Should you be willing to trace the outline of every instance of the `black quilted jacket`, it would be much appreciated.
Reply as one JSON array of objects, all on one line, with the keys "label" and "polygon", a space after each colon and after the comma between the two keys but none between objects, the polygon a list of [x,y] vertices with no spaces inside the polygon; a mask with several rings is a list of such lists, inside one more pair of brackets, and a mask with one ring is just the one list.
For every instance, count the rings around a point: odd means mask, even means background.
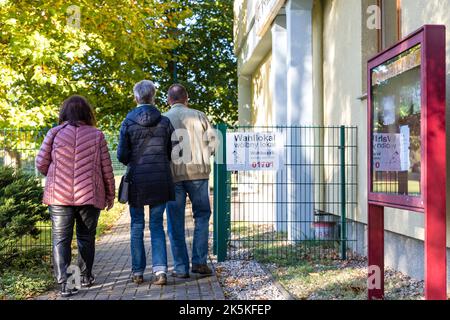
[{"label": "black quilted jacket", "polygon": [[[117,153],[117,157],[120,162],[128,166],[130,171],[129,178],[130,183],[129,196],[129,205],[132,207],[141,207],[147,205],[152,206],[170,201],[175,199],[174,185],[170,168],[171,154],[173,146],[171,141],[171,137],[174,129],[167,117],[161,115],[158,109],[151,105],[142,105],[131,111],[123,122],[120,131],[120,139]],[[138,159],[139,151],[143,148],[141,155]],[[145,141],[150,134],[150,139]]]}]

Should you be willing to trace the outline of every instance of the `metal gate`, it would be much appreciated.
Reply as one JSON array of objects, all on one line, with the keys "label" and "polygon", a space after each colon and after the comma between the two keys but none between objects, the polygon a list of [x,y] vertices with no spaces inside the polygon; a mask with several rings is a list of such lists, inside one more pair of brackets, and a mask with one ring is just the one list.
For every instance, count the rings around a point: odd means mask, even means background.
[{"label": "metal gate", "polygon": [[214,251],[220,261],[227,259],[257,259],[261,261],[277,259],[345,259],[353,255],[358,237],[355,219],[357,199],[357,127],[333,126],[324,127],[308,126],[240,127],[229,128],[221,123],[217,127],[223,138],[229,132],[276,132],[283,138],[282,155],[283,160],[277,171],[227,171],[226,161],[216,161],[226,156],[226,143],[222,143],[217,153],[214,168]]}]

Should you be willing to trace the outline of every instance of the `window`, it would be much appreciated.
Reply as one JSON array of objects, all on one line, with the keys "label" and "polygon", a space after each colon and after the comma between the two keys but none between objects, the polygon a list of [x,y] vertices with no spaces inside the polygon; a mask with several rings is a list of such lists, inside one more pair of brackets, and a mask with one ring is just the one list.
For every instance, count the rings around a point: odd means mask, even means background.
[{"label": "window", "polygon": [[381,30],[379,30],[378,41],[378,50],[381,51],[393,45],[397,42],[402,38],[401,29],[401,0],[378,0],[381,11]]},{"label": "window", "polygon": [[378,6],[379,10],[377,18],[377,24],[380,23],[380,29],[372,28],[368,28],[366,19],[362,19],[361,33],[362,42],[361,46],[362,54],[362,93],[365,93],[358,98],[362,100],[366,100],[367,84],[367,71],[366,66],[368,59],[387,48],[393,45],[397,42],[402,39],[401,26],[401,0],[362,0],[362,16],[368,18],[368,8],[372,6]]}]

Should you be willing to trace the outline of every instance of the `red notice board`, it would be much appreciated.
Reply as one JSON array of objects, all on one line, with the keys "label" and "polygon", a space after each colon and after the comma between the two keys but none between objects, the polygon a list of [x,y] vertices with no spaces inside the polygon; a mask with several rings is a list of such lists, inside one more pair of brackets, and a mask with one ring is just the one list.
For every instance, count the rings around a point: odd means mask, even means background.
[{"label": "red notice board", "polygon": [[[392,47],[380,53],[368,62],[368,188],[369,295],[369,299],[384,298],[384,207],[398,208],[425,213],[425,293],[427,299],[446,299],[446,136],[445,121],[446,85],[445,26],[435,25],[425,25]],[[374,279],[376,270],[381,270],[381,276],[383,280],[379,286],[369,282]]]}]

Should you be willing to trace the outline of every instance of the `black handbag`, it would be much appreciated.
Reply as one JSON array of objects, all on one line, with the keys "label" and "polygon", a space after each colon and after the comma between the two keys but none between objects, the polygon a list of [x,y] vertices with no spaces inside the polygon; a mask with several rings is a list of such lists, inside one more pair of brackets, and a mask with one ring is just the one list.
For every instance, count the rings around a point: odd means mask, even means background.
[{"label": "black handbag", "polygon": [[[130,184],[132,183],[130,179],[132,176],[134,170],[131,170],[135,167],[130,164],[127,166],[127,170],[124,176],[122,176],[118,192],[118,199],[119,203],[126,204],[129,200],[129,192]],[[152,130],[150,128],[150,133],[146,138],[143,143],[143,144],[136,157],[136,162],[141,158],[144,151],[144,149],[150,139],[152,138],[153,134]]]},{"label": "black handbag", "polygon": [[127,175],[126,173],[123,177],[122,175],[121,181],[119,186],[118,197],[118,201],[123,204],[125,204],[128,202],[129,186],[129,182],[127,179]]}]

